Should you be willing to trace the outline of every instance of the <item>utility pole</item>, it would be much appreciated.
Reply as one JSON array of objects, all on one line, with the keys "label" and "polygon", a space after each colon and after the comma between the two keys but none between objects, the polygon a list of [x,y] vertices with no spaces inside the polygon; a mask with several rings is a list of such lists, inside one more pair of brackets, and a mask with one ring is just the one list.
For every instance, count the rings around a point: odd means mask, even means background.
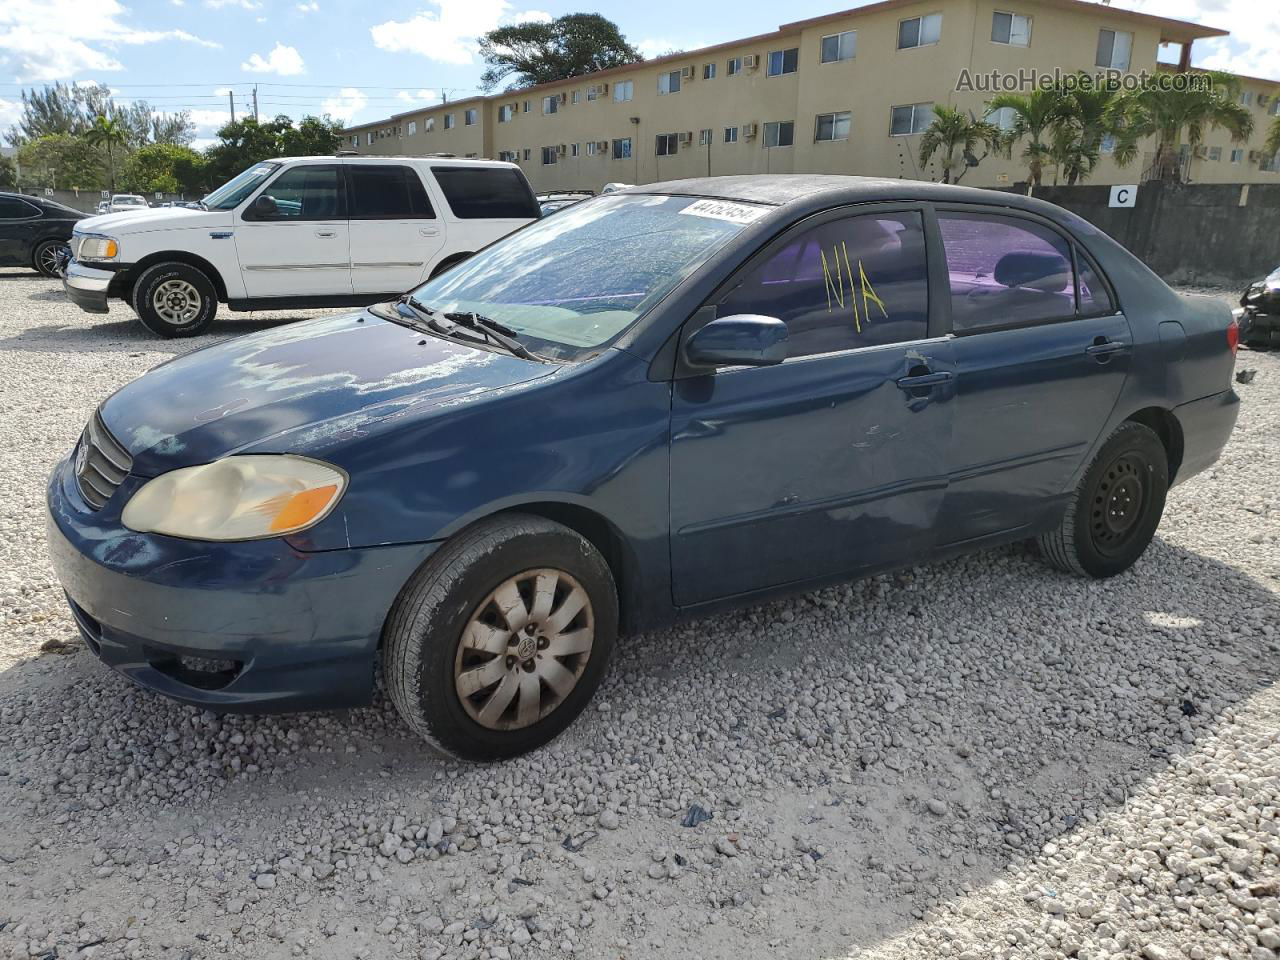
[{"label": "utility pole", "polygon": [[253,113],[255,122],[259,121],[258,104],[258,85],[256,82],[253,89]]},{"label": "utility pole", "polygon": [[235,123],[235,106],[234,93],[232,90],[228,90],[230,109],[230,117],[231,123]]}]

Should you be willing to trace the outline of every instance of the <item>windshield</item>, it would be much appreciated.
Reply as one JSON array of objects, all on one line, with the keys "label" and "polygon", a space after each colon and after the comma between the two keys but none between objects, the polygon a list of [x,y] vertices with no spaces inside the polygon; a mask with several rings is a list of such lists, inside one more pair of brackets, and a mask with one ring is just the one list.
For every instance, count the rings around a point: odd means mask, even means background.
[{"label": "windshield", "polygon": [[623,195],[584,200],[505,238],[414,291],[418,299],[437,311],[477,312],[510,327],[531,350],[554,359],[584,359],[619,336],[721,246],[768,209],[759,205],[673,196]]},{"label": "windshield", "polygon": [[230,210],[236,207],[268,177],[279,165],[272,163],[259,163],[245,170],[203,198],[203,202],[207,210]]}]

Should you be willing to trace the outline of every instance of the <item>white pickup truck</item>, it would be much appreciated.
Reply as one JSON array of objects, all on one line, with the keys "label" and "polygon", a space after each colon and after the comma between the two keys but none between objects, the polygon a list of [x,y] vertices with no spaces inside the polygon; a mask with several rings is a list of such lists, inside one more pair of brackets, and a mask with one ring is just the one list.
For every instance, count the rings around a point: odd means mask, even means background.
[{"label": "white pickup truck", "polygon": [[281,159],[256,164],[205,197],[199,208],[162,208],[92,217],[78,223],[71,239],[71,257],[63,282],[70,299],[88,313],[107,313],[109,298],[125,300],[149,330],[166,337],[195,336],[210,326],[220,301],[234,311],[371,304],[403,293],[540,215],[538,204],[523,172],[514,164],[472,159],[338,156]]}]

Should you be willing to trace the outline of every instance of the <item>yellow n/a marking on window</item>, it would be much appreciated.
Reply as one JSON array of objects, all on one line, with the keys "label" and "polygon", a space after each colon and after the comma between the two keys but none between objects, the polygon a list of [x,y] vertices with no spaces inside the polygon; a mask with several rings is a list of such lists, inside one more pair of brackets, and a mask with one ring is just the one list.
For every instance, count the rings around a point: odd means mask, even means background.
[{"label": "yellow n/a marking on window", "polygon": [[[857,275],[853,270],[845,242],[841,241],[838,248],[833,246],[831,262],[826,256],[825,250],[820,249],[828,313],[837,308],[843,309],[846,305],[846,281],[848,285],[847,300],[852,311],[856,331],[861,334],[863,320],[870,322],[870,303],[874,303],[885,320],[889,317],[884,302],[877,294],[868,277],[861,259],[859,259]],[[857,308],[859,295],[862,302],[862,309]]]}]

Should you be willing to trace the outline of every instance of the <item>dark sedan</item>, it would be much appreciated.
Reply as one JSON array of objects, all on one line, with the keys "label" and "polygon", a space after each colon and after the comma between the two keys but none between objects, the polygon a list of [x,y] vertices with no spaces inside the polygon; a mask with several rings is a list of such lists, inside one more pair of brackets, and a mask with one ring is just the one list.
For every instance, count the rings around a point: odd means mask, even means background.
[{"label": "dark sedan", "polygon": [[233,340],[168,362],[106,399],[48,485],[50,552],[87,645],[104,661],[147,688],[212,710],[283,711],[368,703],[380,666],[391,698],[412,729],[437,749],[462,758],[500,759],[548,742],[583,709],[599,683],[617,637],[684,616],[1012,541],[1034,540],[1048,564],[1076,575],[1105,578],[1129,569],[1150,544],[1171,486],[1209,467],[1230,437],[1239,402],[1231,387],[1237,329],[1228,309],[1216,300],[1180,297],[1120,246],[1081,219],[1037,199],[952,186],[820,175],[695,179],[635,188],[582,202],[505,238],[396,301]]},{"label": "dark sedan", "polygon": [[1266,349],[1280,344],[1280,266],[1264,278],[1249,284],[1240,300],[1241,308],[1235,312],[1239,318],[1241,342],[1248,346],[1259,349]]},{"label": "dark sedan", "polygon": [[0,266],[28,266],[49,277],[58,277],[61,261],[60,254],[66,250],[75,222],[89,216],[50,199],[0,191]]}]

